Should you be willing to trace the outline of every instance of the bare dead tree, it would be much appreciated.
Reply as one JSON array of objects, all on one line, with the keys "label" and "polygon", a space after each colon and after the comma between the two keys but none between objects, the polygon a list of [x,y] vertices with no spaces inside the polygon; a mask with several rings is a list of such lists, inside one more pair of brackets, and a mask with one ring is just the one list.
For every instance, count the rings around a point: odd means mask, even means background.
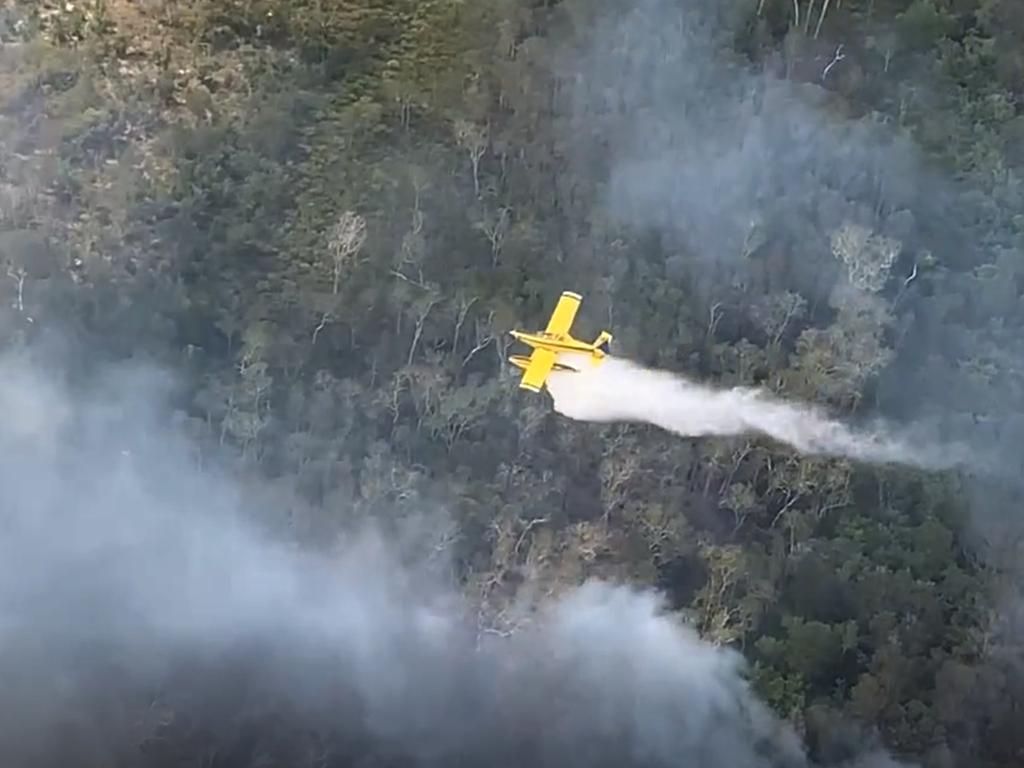
[{"label": "bare dead tree", "polygon": [[785,502],[773,518],[768,528],[774,528],[784,516],[786,512],[790,510],[797,502],[803,498],[802,494],[799,492],[792,492],[788,494]]},{"label": "bare dead tree", "polygon": [[508,230],[509,218],[509,208],[502,207],[498,209],[498,214],[493,218],[487,217],[475,226],[484,234],[490,246],[490,265],[498,267],[498,259],[502,251],[502,245],[505,240],[505,234]]},{"label": "bare dead tree", "polygon": [[17,292],[14,306],[20,314],[24,314],[24,286],[27,275],[26,270],[22,267],[17,267],[7,266],[7,276],[15,280]]},{"label": "bare dead tree", "polygon": [[462,329],[469,310],[478,299],[478,297],[467,299],[464,295],[460,295],[458,300],[459,304],[453,336],[452,343],[452,354],[457,353],[458,344]]},{"label": "bare dead tree", "polygon": [[[816,40],[819,36],[822,25],[828,11],[830,3],[830,0],[824,0],[823,4],[816,27],[814,37]],[[813,0],[812,1],[813,6]]]},{"label": "bare dead tree", "polygon": [[350,210],[341,214],[336,222],[329,231],[328,238],[328,246],[333,265],[332,295],[338,293],[340,278],[343,270],[348,264],[352,257],[356,256],[366,240],[367,232],[366,221],[364,217]]},{"label": "bare dead tree", "polygon": [[720,494],[720,506],[732,512],[734,520],[734,533],[741,529],[749,516],[757,508],[757,497],[749,483],[741,483],[728,484]]},{"label": "bare dead tree", "polygon": [[512,338],[505,334],[497,334],[495,331],[494,340],[495,351],[500,365],[503,369],[508,363],[508,354],[509,348],[512,344]]},{"label": "bare dead tree", "polygon": [[410,180],[413,188],[414,198],[413,205],[415,214],[419,214],[422,211],[421,204],[423,193],[429,185],[429,180],[426,172],[420,166],[413,166],[410,170]]},{"label": "bare dead tree", "polygon": [[897,240],[879,235],[860,225],[846,222],[831,234],[830,242],[833,255],[842,261],[846,267],[850,283],[859,289],[873,293],[880,290],[888,278],[890,269],[902,246]]},{"label": "bare dead tree", "polygon": [[506,207],[501,207],[494,218],[488,217],[483,221],[477,224],[477,228],[485,234],[491,246],[492,256],[492,266],[497,266],[503,241],[508,228],[509,218],[509,209]]},{"label": "bare dead tree", "polygon": [[404,235],[401,244],[399,266],[404,269],[407,265],[415,270],[417,278],[410,278],[402,269],[392,270],[392,274],[404,280],[426,290],[426,284],[423,271],[423,265],[426,252],[426,247],[423,231],[425,217],[420,205],[420,195],[427,184],[421,180],[414,178],[414,204],[409,231]]},{"label": "bare dead tree", "polygon": [[415,352],[422,334],[424,326],[429,315],[433,308],[439,303],[440,299],[435,293],[432,293],[419,302],[419,308],[416,318],[413,338],[408,355],[407,361],[407,365],[411,365],[415,356]]},{"label": "bare dead tree", "polygon": [[409,376],[405,371],[399,370],[394,375],[391,380],[389,389],[381,391],[378,397],[379,401],[383,404],[386,410],[392,414],[392,425],[397,424],[401,411],[402,397],[404,392],[408,389],[409,383]]},{"label": "bare dead tree", "polygon": [[473,176],[475,194],[479,195],[480,191],[479,176],[479,163],[489,144],[488,133],[486,128],[464,119],[457,119],[454,125],[455,138],[460,147],[467,151],[470,159]]},{"label": "bare dead tree", "polygon": [[546,517],[535,518],[526,523],[515,544],[512,554],[514,558],[518,557],[520,549],[526,538],[535,527],[548,522],[549,518],[545,516]]},{"label": "bare dead tree", "polygon": [[486,319],[482,321],[478,319],[475,323],[476,344],[463,359],[460,367],[460,371],[466,366],[472,357],[498,339],[493,327],[494,311],[490,311]]},{"label": "bare dead tree", "polygon": [[801,295],[787,291],[782,293],[770,294],[759,300],[754,304],[751,310],[752,318],[770,339],[770,345],[774,347],[778,345],[790,323],[795,319],[802,317],[806,309],[806,301]]},{"label": "bare dead tree", "polygon": [[709,313],[709,321],[707,329],[707,334],[709,338],[712,337],[723,314],[719,311],[722,305],[721,302],[716,302],[711,306]]},{"label": "bare dead tree", "polygon": [[815,5],[816,0],[809,0],[807,9],[804,21],[804,35],[809,34],[809,29]]},{"label": "bare dead tree", "polygon": [[779,325],[778,329],[772,337],[772,346],[778,346],[783,335],[790,322],[794,317],[802,313],[804,305],[793,300],[786,308],[786,313]]},{"label": "bare dead tree", "polygon": [[720,488],[719,495],[720,499],[723,498],[732,484],[736,474],[743,462],[750,454],[754,448],[754,444],[748,441],[731,453],[734,459],[731,470]]},{"label": "bare dead tree", "polygon": [[319,335],[334,318],[338,302],[337,298],[343,273],[357,261],[358,255],[367,237],[367,226],[365,218],[350,209],[341,214],[329,230],[327,236],[327,248],[331,259],[332,281],[330,306],[322,311],[320,319],[312,334],[311,344],[315,345]]},{"label": "bare dead tree", "polygon": [[618,507],[625,502],[629,495],[628,488],[630,482],[639,469],[639,462],[635,454],[626,454],[621,456],[608,456],[601,463],[601,475],[600,480],[602,504],[604,508],[603,518],[604,524],[608,525],[612,510]]}]

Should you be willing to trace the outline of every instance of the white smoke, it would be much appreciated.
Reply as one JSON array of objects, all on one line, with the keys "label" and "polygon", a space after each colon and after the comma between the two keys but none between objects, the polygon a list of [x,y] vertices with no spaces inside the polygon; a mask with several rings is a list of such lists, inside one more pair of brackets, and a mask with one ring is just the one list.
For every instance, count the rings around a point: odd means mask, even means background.
[{"label": "white smoke", "polygon": [[753,433],[761,434],[788,445],[803,453],[838,456],[867,462],[904,464],[928,468],[949,468],[965,463],[966,458],[958,447],[937,450],[929,446],[918,446],[880,430],[860,432],[832,419],[814,407],[780,401],[762,390],[751,388],[716,389],[667,372],[645,368],[622,358],[607,357],[597,366],[585,355],[564,355],[561,359],[580,370],[576,372],[553,372],[546,382],[557,412],[578,421],[648,423],[682,436],[735,436]]},{"label": "white smoke", "polygon": [[155,376],[119,368],[87,397],[60,385],[60,373],[0,354],[0,402],[18,406],[0,421],[0,484],[5,490],[0,512],[0,753],[11,767],[130,765],[142,768],[220,763],[241,766],[276,765],[557,766],[561,768],[641,765],[770,768],[809,765],[791,730],[756,700],[744,679],[741,655],[710,646],[669,614],[653,594],[593,582],[546,607],[510,637],[479,643],[471,609],[434,565],[407,562],[394,535],[349,535],[329,554],[304,552],[254,525],[242,491],[230,476],[194,464],[190,445],[169,422],[155,393],[163,389]]}]

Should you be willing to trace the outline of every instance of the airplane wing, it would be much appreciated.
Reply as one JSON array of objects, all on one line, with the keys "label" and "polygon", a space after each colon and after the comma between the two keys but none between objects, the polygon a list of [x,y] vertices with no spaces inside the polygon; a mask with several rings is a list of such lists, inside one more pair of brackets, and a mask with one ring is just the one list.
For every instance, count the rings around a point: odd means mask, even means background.
[{"label": "airplane wing", "polygon": [[520,387],[535,392],[539,392],[556,361],[557,353],[549,349],[537,348],[530,357],[530,361],[520,382]]},{"label": "airplane wing", "polygon": [[582,300],[581,295],[566,290],[561,295],[555,309],[552,314],[547,327],[545,331],[550,334],[562,335],[568,333],[574,320]]}]

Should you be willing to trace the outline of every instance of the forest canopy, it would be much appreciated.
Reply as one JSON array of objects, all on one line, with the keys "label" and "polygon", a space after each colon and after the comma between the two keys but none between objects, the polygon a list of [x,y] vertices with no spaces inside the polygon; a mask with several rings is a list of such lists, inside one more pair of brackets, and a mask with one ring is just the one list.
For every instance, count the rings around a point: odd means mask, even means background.
[{"label": "forest canopy", "polygon": [[[1008,768],[1024,761],[1020,486],[1024,424],[1024,24],[1018,0],[351,0],[7,0],[0,9],[0,333],[4,355],[40,354],[73,392],[94,386],[108,368],[142,361],[174,373],[166,392],[198,472],[226,472],[240,488],[261,488],[260,522],[308,550],[328,550],[367,521],[398,528],[442,508],[449,525],[434,534],[451,555],[449,576],[475,608],[479,633],[512,637],[529,621],[512,607],[564,596],[592,577],[656,590],[703,641],[739,654],[756,697],[793,729],[816,764],[838,766],[870,745],[927,768]],[[995,473],[932,472],[805,455],[761,437],[684,439],[646,426],[573,423],[517,389],[508,330],[539,327],[563,288],[586,297],[575,331],[585,339],[611,328],[617,354],[721,386],[758,386],[857,424],[880,418],[912,428],[925,440],[965,442]],[[125,765],[257,765],[273,740],[289,744],[321,726],[299,719],[248,752],[212,764],[200,707],[183,726],[186,697],[162,752],[132,752]],[[344,753],[333,762],[274,757],[279,765],[353,765]],[[364,749],[365,765],[399,764],[396,755]],[[529,739],[510,725],[505,749]],[[110,705],[127,719],[136,699]]]}]

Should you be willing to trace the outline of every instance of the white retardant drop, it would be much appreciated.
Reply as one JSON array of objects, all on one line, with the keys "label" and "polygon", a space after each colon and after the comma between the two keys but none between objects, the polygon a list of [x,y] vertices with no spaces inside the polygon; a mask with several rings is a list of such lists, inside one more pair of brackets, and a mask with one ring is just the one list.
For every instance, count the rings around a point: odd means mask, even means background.
[{"label": "white retardant drop", "polygon": [[871,462],[906,464],[933,468],[958,464],[958,452],[947,448],[941,451],[916,448],[881,431],[857,432],[808,405],[788,403],[774,398],[762,390],[750,388],[716,389],[664,371],[648,369],[621,358],[606,357],[599,364],[587,355],[563,355],[558,359],[579,368],[579,372],[554,372],[548,377],[547,387],[553,398],[555,411],[573,420],[602,423],[623,422],[648,423],[682,436],[726,436],[760,433],[805,453],[839,456]]}]

